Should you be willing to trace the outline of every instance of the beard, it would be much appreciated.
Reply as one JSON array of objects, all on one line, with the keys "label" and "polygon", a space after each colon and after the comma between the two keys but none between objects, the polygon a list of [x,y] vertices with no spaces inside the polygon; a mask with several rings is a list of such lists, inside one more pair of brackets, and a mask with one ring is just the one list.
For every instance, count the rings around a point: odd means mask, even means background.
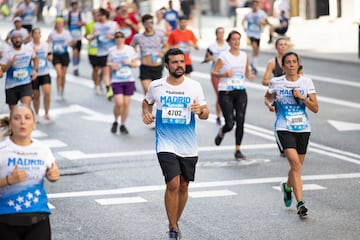
[{"label": "beard", "polygon": [[[182,67],[179,67],[175,69],[175,71],[171,72],[170,73],[171,76],[175,78],[179,78],[184,75],[185,71]],[[181,70],[181,71],[180,73],[176,72],[179,70]]]},{"label": "beard", "polygon": [[12,43],[14,48],[17,49],[21,48],[22,42],[20,41],[16,41]]}]

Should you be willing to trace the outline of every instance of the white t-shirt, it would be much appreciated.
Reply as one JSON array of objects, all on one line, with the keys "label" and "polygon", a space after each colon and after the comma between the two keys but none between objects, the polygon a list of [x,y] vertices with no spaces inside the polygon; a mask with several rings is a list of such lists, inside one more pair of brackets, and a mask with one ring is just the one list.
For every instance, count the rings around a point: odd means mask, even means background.
[{"label": "white t-shirt", "polygon": [[[212,52],[214,57],[218,58],[221,52],[226,51],[228,51],[230,48],[229,44],[225,41],[223,45],[222,46],[218,45],[218,44],[216,41],[214,42],[213,43],[209,45],[208,49]],[[216,62],[217,61],[213,61],[212,64],[211,69],[213,68]]]},{"label": "white t-shirt", "polygon": [[247,23],[247,35],[248,37],[252,37],[258,39],[260,39],[261,35],[261,22],[265,19],[267,18],[267,14],[262,10],[258,10],[255,12],[252,11],[245,15],[244,19],[246,19]]},{"label": "white t-shirt", "polygon": [[9,89],[18,86],[27,84],[31,82],[31,71],[32,69],[31,64],[32,60],[36,55],[35,50],[26,45],[22,45],[19,50],[14,49],[13,46],[9,46],[3,53],[2,57],[0,61],[0,64],[7,64],[11,62],[16,55],[15,63],[7,70],[6,75],[5,89]]},{"label": "white t-shirt", "polygon": [[0,142],[0,178],[4,178],[12,172],[17,164],[19,170],[26,170],[28,177],[27,181],[20,182],[7,187],[0,188],[0,215],[7,214],[38,212],[45,212],[50,213],[50,210],[48,206],[48,201],[44,187],[44,178],[47,170],[55,160],[53,155],[48,147],[35,139],[32,139],[32,143],[28,146],[20,146],[13,143],[9,136]]},{"label": "white t-shirt", "polygon": [[167,76],[158,80],[152,81],[145,98],[148,103],[156,105],[156,152],[170,152],[182,157],[193,157],[198,155],[197,144],[197,140],[195,130],[195,117],[194,113],[190,111],[190,105],[195,101],[200,104],[200,106],[206,105],[205,99],[201,85],[197,82],[186,77],[184,78],[184,82],[177,86],[171,85],[167,82]]},{"label": "white t-shirt", "polygon": [[69,43],[73,40],[71,35],[69,31],[67,29],[63,29],[61,33],[58,33],[56,30],[52,31],[48,37],[48,41],[51,45],[52,47],[52,51],[54,55],[59,55],[63,54],[68,53],[68,49]]},{"label": "white t-shirt", "polygon": [[20,17],[21,17],[22,21],[22,25],[29,25],[33,24],[34,20],[35,20],[35,16],[34,11],[36,8],[36,7],[35,3],[31,2],[27,6],[25,2],[23,2],[18,6],[17,10],[20,10],[24,12]]},{"label": "white t-shirt", "polygon": [[133,82],[136,80],[135,79],[132,72],[131,66],[124,64],[124,60],[127,60],[131,62],[134,59],[136,59],[137,55],[133,47],[124,44],[124,48],[120,50],[115,46],[111,48],[110,48],[108,57],[107,58],[107,62],[110,63],[116,63],[120,65],[120,68],[117,70],[113,70],[111,73],[111,81],[112,83],[119,82]]},{"label": "white t-shirt", "polygon": [[218,89],[220,91],[225,91],[244,90],[245,88],[245,74],[247,59],[247,54],[241,50],[239,55],[235,56],[228,51],[223,51],[219,56],[219,58],[222,62],[222,66],[219,72],[222,73],[232,70],[233,74],[233,76],[229,78],[225,77],[220,78]]},{"label": "white t-shirt", "polygon": [[94,32],[99,34],[97,36],[97,41],[98,47],[97,56],[107,56],[109,53],[109,49],[114,46],[115,46],[115,42],[114,39],[109,39],[107,35],[112,34],[113,35],[118,28],[118,24],[114,21],[108,21],[104,23],[98,22],[96,22],[94,26]]},{"label": "white t-shirt", "polygon": [[43,76],[49,74],[49,67],[48,54],[51,53],[51,49],[49,44],[46,42],[40,42],[40,44],[38,45],[36,45],[32,42],[31,42],[26,45],[35,50],[39,62],[37,75],[39,76]]},{"label": "white t-shirt", "polygon": [[277,115],[274,127],[275,127],[275,130],[284,130],[292,132],[310,132],[310,125],[308,116],[305,110],[306,106],[301,100],[296,100],[293,96],[292,91],[294,88],[300,91],[303,96],[307,96],[316,92],[314,85],[311,79],[306,77],[302,76],[295,82],[289,81],[287,80],[285,75],[282,76],[274,78],[272,78],[268,89],[268,93],[275,95],[275,99],[277,111]]}]

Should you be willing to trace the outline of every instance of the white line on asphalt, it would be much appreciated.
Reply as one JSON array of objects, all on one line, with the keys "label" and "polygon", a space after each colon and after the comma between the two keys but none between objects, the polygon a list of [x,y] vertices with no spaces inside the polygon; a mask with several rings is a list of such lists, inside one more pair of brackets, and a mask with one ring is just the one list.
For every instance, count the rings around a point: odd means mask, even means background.
[{"label": "white line on asphalt", "polygon": [[40,140],[46,145],[51,148],[65,147],[68,146],[67,144],[59,140],[55,139],[44,139]]},{"label": "white line on asphalt", "polygon": [[193,192],[195,191],[189,191],[189,193],[188,193],[191,198],[199,198],[214,197],[231,196],[237,195],[237,193],[227,190],[217,190],[213,191],[199,191]]},{"label": "white line on asphalt", "polygon": [[[323,190],[327,188],[317,184],[303,184],[303,191],[314,190]],[[280,186],[273,186],[272,188],[277,190],[280,191],[281,191]]]},{"label": "white line on asphalt", "polygon": [[[58,154],[67,159],[72,160],[88,159],[101,158],[118,157],[141,156],[152,155],[156,155],[155,151],[153,149],[151,150],[136,151],[126,152],[122,151],[122,152],[100,153],[85,153],[77,150],[67,151],[59,151]],[[234,146],[221,146],[217,147],[212,146],[208,147],[199,147],[198,150],[200,152],[211,152],[220,151],[233,150]],[[242,149],[261,149],[276,148],[276,144],[251,144],[247,145],[242,145]]]},{"label": "white line on asphalt", "polygon": [[[99,196],[120,194],[139,193],[144,192],[165,191],[165,185],[153,185],[151,186],[143,186],[114,189],[91,191],[68,192],[58,193],[53,193],[47,195],[49,199],[67,198],[80,197]],[[190,189],[204,188],[213,187],[218,187],[233,186],[254,184],[277,183],[287,178],[287,176],[282,177],[264,178],[247,179],[235,180],[224,181],[204,182],[199,182],[191,183],[189,186]],[[308,175],[302,176],[302,181],[328,180],[341,179],[345,179],[360,178],[360,173],[345,173],[343,174],[336,174],[314,175]]]},{"label": "white line on asphalt", "polygon": [[147,200],[143,198],[139,197],[128,197],[124,198],[116,198],[98,199],[94,200],[101,205],[108,205],[123,204],[136,203],[140,203],[147,202]]}]

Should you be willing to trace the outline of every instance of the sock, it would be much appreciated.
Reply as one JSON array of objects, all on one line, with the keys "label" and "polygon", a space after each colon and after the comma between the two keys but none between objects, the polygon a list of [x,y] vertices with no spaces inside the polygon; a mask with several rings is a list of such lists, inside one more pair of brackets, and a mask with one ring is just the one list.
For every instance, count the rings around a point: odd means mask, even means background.
[{"label": "sock", "polygon": [[258,57],[253,57],[253,59],[252,63],[254,68],[256,68],[257,67]]}]

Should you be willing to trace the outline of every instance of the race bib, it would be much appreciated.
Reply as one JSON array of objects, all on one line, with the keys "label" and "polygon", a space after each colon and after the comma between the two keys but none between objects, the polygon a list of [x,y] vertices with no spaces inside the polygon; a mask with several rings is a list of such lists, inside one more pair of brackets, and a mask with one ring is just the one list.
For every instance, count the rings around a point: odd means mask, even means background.
[{"label": "race bib", "polygon": [[125,38],[126,39],[130,37],[132,32],[131,30],[132,29],[127,27],[125,28],[121,28],[121,32],[124,34]]},{"label": "race bib", "polygon": [[189,54],[191,49],[190,46],[190,44],[185,42],[179,42],[179,47],[184,53],[185,54]]},{"label": "race bib", "polygon": [[28,77],[28,73],[27,69],[18,69],[20,70],[15,70],[13,73],[13,77],[17,79],[24,79]]},{"label": "race bib", "polygon": [[190,112],[189,108],[179,107],[163,107],[162,110],[162,123],[167,124],[189,124],[190,116]]},{"label": "race bib", "polygon": [[120,79],[121,80],[126,80],[130,78],[132,73],[131,70],[131,68],[127,66],[123,66],[118,70],[116,72],[116,78]]},{"label": "race bib", "polygon": [[227,79],[227,85],[229,90],[238,90],[245,89],[244,82],[245,82],[245,78],[244,74],[238,73],[234,73],[232,77]]},{"label": "race bib", "polygon": [[307,128],[307,119],[304,113],[300,112],[296,113],[288,114],[286,116],[286,125],[288,130],[299,131],[303,130]]},{"label": "race bib", "polygon": [[47,61],[43,59],[40,59],[39,57],[39,68],[43,68],[47,66],[46,65]]},{"label": "race bib", "polygon": [[72,29],[71,32],[72,37],[75,39],[81,39],[81,30],[77,29]]},{"label": "race bib", "polygon": [[62,44],[54,44],[53,47],[54,52],[59,53],[63,53],[64,52],[64,48],[63,48]]}]

